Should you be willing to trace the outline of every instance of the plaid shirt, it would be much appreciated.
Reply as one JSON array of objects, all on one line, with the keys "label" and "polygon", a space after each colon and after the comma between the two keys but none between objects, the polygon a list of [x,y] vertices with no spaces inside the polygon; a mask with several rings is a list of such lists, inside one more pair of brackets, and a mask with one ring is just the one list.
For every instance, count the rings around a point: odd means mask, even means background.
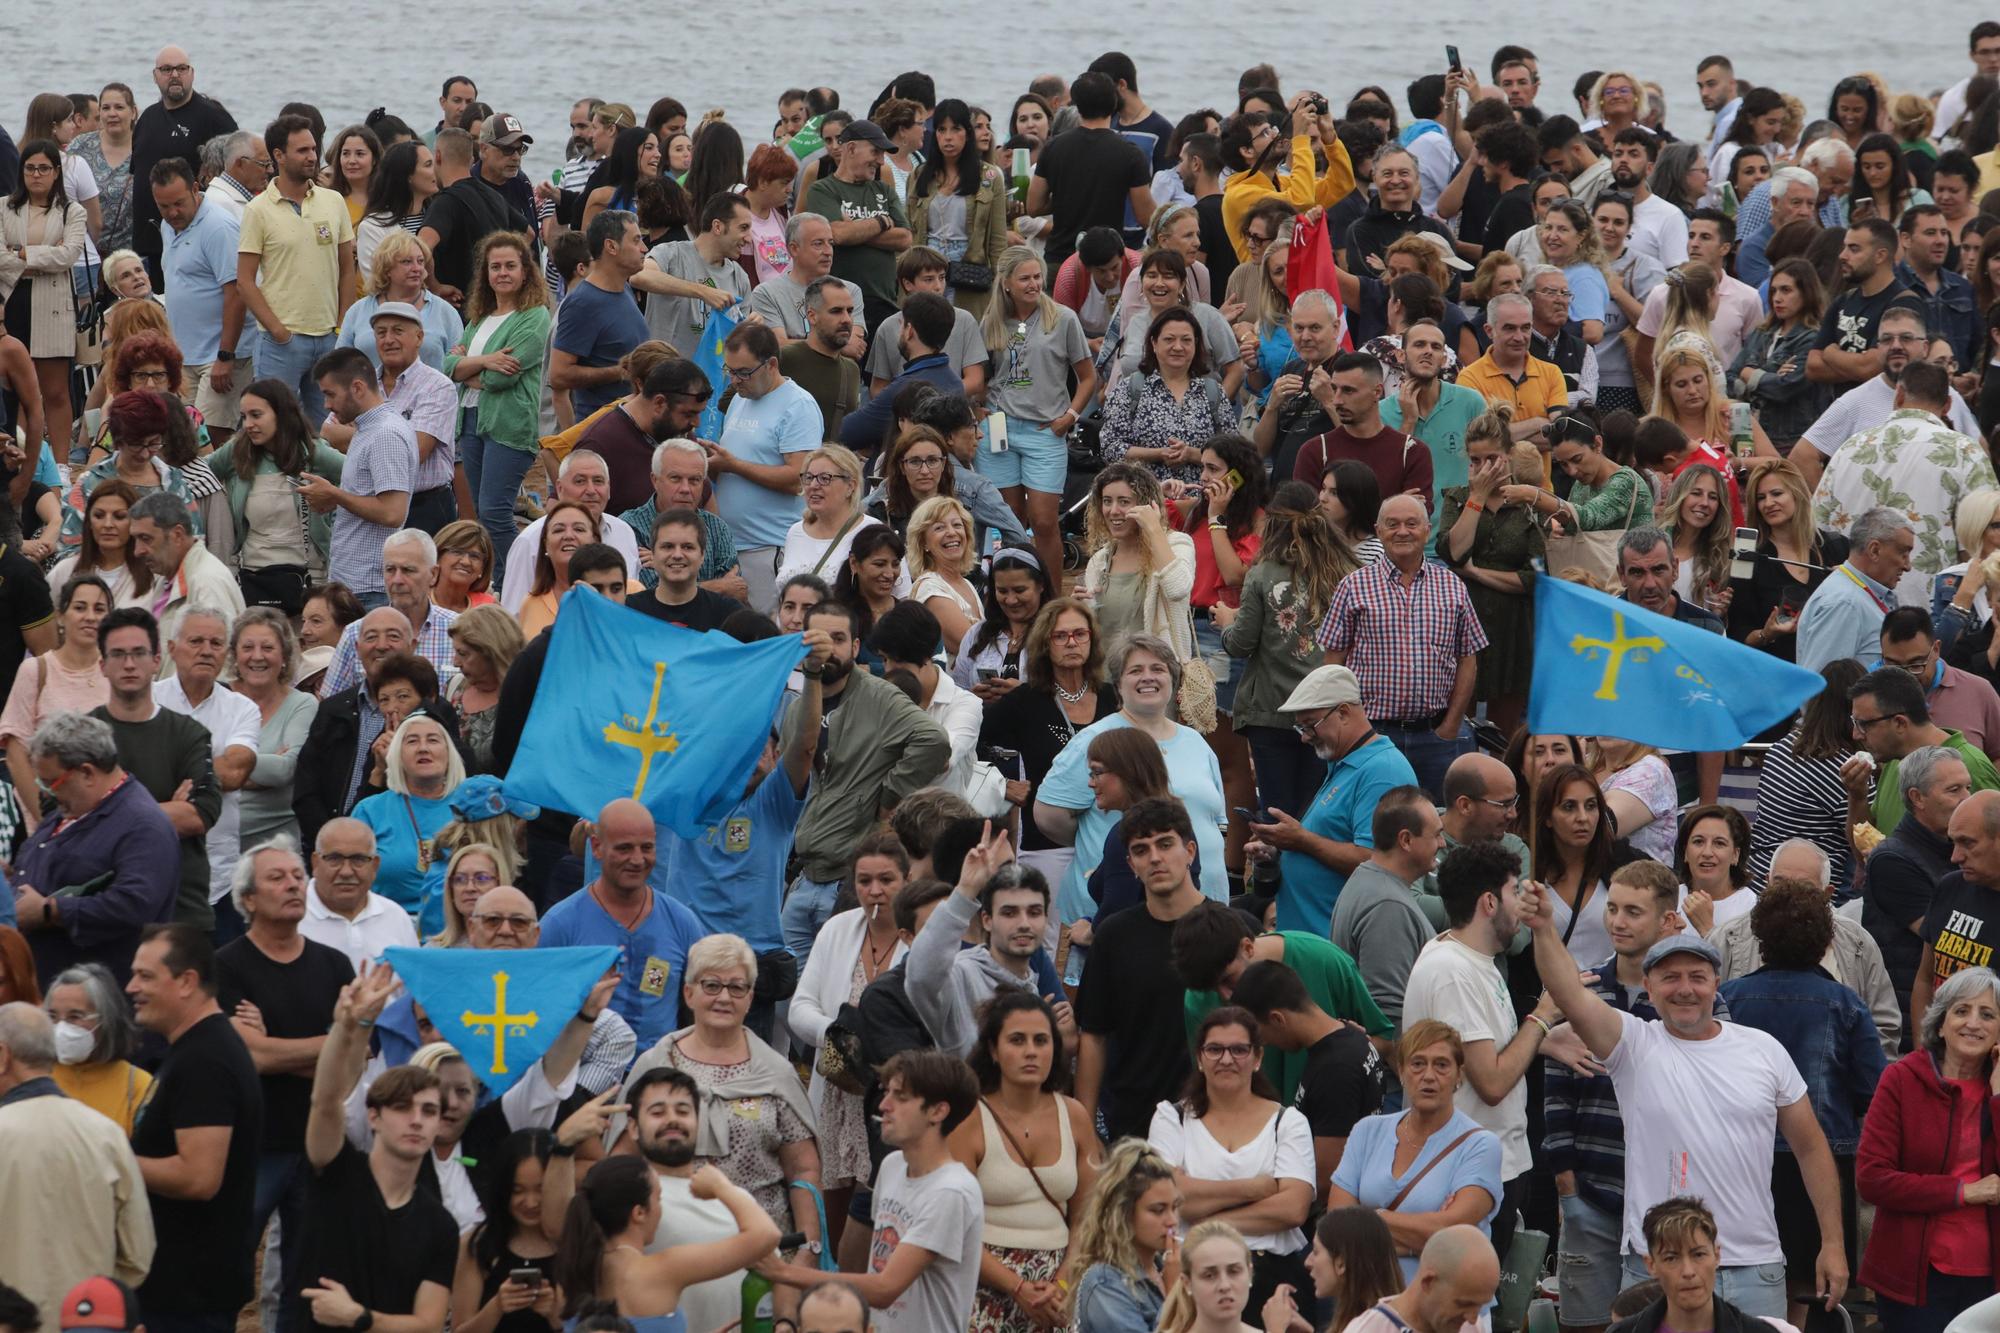
[{"label": "plaid shirt", "polygon": [[1379,723],[1419,719],[1443,711],[1449,702],[1460,660],[1486,647],[1489,643],[1460,578],[1442,565],[1426,561],[1406,588],[1395,565],[1386,556],[1342,580],[1315,639],[1321,648],[1346,653],[1346,665],[1357,675],[1368,718]]},{"label": "plaid shirt", "polygon": [[409,422],[413,430],[433,436],[438,442],[428,457],[420,458],[415,475],[414,491],[422,492],[453,484],[459,406],[459,389],[446,375],[418,361],[403,371],[385,398],[386,405]]},{"label": "plaid shirt", "polygon": [[[431,602],[428,616],[416,639],[415,652],[436,668],[441,678],[456,668],[454,647],[449,630],[458,617],[457,613]],[[320,697],[327,698],[356,684],[360,678],[357,641],[360,622],[355,622],[344,630],[320,690]]]}]

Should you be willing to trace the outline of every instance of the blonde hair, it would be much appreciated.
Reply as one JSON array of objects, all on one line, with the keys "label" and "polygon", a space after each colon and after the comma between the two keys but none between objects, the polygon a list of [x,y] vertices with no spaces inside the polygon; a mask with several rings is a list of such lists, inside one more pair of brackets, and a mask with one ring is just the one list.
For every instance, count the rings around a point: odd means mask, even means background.
[{"label": "blonde hair", "polygon": [[1090,1192],[1073,1218],[1065,1264],[1072,1289],[1090,1268],[1100,1263],[1118,1273],[1135,1295],[1140,1282],[1154,1275],[1143,1266],[1135,1240],[1133,1218],[1140,1199],[1157,1184],[1174,1182],[1174,1167],[1143,1139],[1126,1137],[1111,1145]]},{"label": "blonde hair", "polygon": [[1269,278],[1269,265],[1274,255],[1283,252],[1289,262],[1290,241],[1276,239],[1267,249],[1262,261],[1251,267],[1249,299],[1246,303],[1255,314],[1260,336],[1267,335],[1270,331],[1289,328],[1290,296]]},{"label": "blonde hair", "polygon": [[815,459],[824,459],[850,483],[850,515],[861,513],[864,507],[865,473],[860,459],[851,450],[840,444],[828,442],[811,452],[804,462],[808,469]]},{"label": "blonde hair", "polygon": [[1005,314],[1003,308],[1012,305],[1007,289],[1015,272],[1025,264],[1032,263],[1042,267],[1044,283],[1038,299],[1037,312],[1044,333],[1054,332],[1060,321],[1060,308],[1049,294],[1050,280],[1045,260],[1033,250],[1024,246],[1006,246],[994,261],[993,293],[981,321],[982,339],[989,352],[997,356],[1005,350],[1011,336],[1010,324],[1018,322]]},{"label": "blonde hair", "polygon": [[735,934],[724,933],[705,936],[689,948],[684,965],[682,986],[691,986],[710,973],[733,967],[740,967],[746,972],[746,979],[754,985],[757,975],[757,960],[754,952],[743,938]]},{"label": "blonde hair", "polygon": [[[1247,1267],[1252,1256],[1248,1243],[1235,1226],[1223,1221],[1212,1219],[1199,1223],[1189,1230],[1182,1244],[1183,1269],[1179,1280],[1167,1294],[1156,1327],[1159,1333],[1189,1333],[1195,1324],[1198,1312],[1193,1299],[1191,1274],[1188,1270],[1195,1250],[1212,1242],[1221,1241],[1233,1244],[1241,1250]],[[1246,1272],[1246,1283],[1255,1281]]]},{"label": "blonde hair", "polygon": [[1510,438],[1511,423],[1516,411],[1515,405],[1506,401],[1490,404],[1487,410],[1472,420],[1465,428],[1464,443],[1468,445],[1475,440],[1498,440],[1504,453]]},{"label": "blonde hair", "polygon": [[[1784,535],[1803,552],[1810,552],[1817,535],[1812,500],[1812,492],[1796,465],[1785,459],[1762,459],[1752,465],[1743,495],[1744,505],[1762,541],[1773,541],[1776,535],[1762,515],[1755,499],[1759,489],[1768,478],[1778,481],[1793,500],[1795,511]],[[1959,513],[1963,513],[1965,500],[1961,500]],[[1989,492],[1999,501],[2000,492]]]},{"label": "blonde hair", "polygon": [[107,289],[114,290],[118,274],[122,267],[129,264],[137,264],[143,266],[144,260],[133,250],[128,248],[114,251],[104,259],[101,271],[104,285]]},{"label": "blonde hair", "polygon": [[1708,404],[1704,414],[1700,437],[1712,444],[1728,441],[1730,401],[1723,395],[1713,359],[1691,338],[1684,338],[1663,350],[1656,363],[1652,411],[1649,415],[1678,424],[1678,412],[1667,389],[1675,372],[1687,366],[1699,366],[1707,377]]},{"label": "blonde hair", "polygon": [[1669,273],[1665,279],[1667,290],[1657,342],[1658,346],[1665,346],[1679,333],[1690,333],[1710,340],[1712,321],[1711,307],[1720,288],[1719,276],[1712,266],[1694,260]]},{"label": "blonde hair", "polygon": [[365,294],[380,299],[384,299],[388,290],[390,273],[394,266],[413,251],[421,256],[425,262],[427,277],[434,276],[434,261],[431,249],[414,234],[395,228],[384,235],[378,244],[372,257]]},{"label": "blonde hair", "polygon": [[[460,841],[451,849],[443,880],[442,901],[444,917],[444,928],[425,943],[433,947],[454,947],[468,935],[466,918],[459,911],[451,887],[451,880],[461,861],[473,855],[484,855],[493,863],[498,883],[495,887],[511,884],[518,867],[518,857],[506,857],[497,845],[467,838]],[[442,828],[434,840],[435,851],[446,852],[446,838],[455,830],[463,830],[469,827],[455,822]]]},{"label": "blonde hair", "polygon": [[1967,493],[1960,498],[1954,516],[1954,533],[1963,556],[1968,561],[1977,561],[1983,548],[1986,529],[2000,512],[2000,490],[1982,487]]},{"label": "blonde hair", "polygon": [[1538,446],[1524,441],[1513,445],[1505,450],[1511,479],[1516,483],[1541,487],[1545,479],[1545,463]]},{"label": "blonde hair", "polygon": [[468,608],[450,626],[448,636],[460,649],[471,648],[484,656],[502,678],[525,647],[525,639],[517,619],[497,604],[490,603]]},{"label": "blonde hair", "polygon": [[959,567],[948,572],[964,575],[977,561],[971,516],[965,506],[953,496],[935,495],[918,505],[907,526],[907,559],[911,574],[918,577],[942,568],[935,563],[924,541],[930,529],[952,514],[957,514],[965,528],[965,543]]},{"label": "blonde hair", "polygon": [[1888,104],[1893,133],[1902,141],[1920,140],[1928,138],[1935,114],[1931,100],[1913,92],[1904,92],[1895,95]]},{"label": "blonde hair", "polygon": [[1730,564],[1733,524],[1728,483],[1720,470],[1708,464],[1698,462],[1688,466],[1676,476],[1660,511],[1660,528],[1673,538],[1681,533],[1681,515],[1684,504],[1697,484],[1706,480],[1716,488],[1718,509],[1705,528],[1693,534],[1694,583],[1698,586],[1726,584]]},{"label": "blonde hair", "polygon": [[388,790],[400,795],[412,795],[404,769],[402,757],[403,743],[413,726],[424,724],[436,727],[443,737],[446,762],[444,794],[447,795],[463,782],[466,775],[463,760],[447,728],[438,718],[426,712],[419,711],[406,718],[398,727],[389,746],[385,765]]},{"label": "blonde hair", "polygon": [[1607,82],[1615,78],[1623,79],[1632,86],[1635,104],[1634,124],[1643,122],[1651,110],[1651,98],[1645,83],[1629,73],[1613,70],[1601,74],[1592,86],[1588,95],[1589,104],[1594,115],[1603,120],[1602,93]]}]

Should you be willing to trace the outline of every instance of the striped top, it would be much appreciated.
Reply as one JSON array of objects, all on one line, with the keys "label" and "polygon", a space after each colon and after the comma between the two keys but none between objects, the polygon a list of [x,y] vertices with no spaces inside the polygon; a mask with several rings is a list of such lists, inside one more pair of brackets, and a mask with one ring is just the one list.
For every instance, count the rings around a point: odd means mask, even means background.
[{"label": "striped top", "polygon": [[1756,816],[1752,824],[1749,869],[1752,884],[1762,888],[1777,846],[1791,838],[1805,838],[1821,848],[1831,860],[1834,884],[1845,883],[1850,871],[1851,851],[1846,828],[1847,798],[1838,770],[1851,751],[1830,759],[1807,759],[1793,753],[1798,732],[1792,732],[1771,747],[1759,772]]}]

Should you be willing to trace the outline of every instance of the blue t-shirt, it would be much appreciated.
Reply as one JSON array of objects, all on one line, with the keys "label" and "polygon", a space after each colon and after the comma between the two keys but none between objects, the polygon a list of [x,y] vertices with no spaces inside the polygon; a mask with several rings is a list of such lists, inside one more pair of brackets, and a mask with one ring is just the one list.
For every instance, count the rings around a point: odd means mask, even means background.
[{"label": "blue t-shirt", "polygon": [[779,916],[786,885],[785,869],[804,798],[796,793],[781,763],[759,783],[754,791],[696,839],[686,839],[662,827],[659,863],[666,871],[667,892],[689,910],[707,934],[732,933],[743,937],[759,955],[785,946]]},{"label": "blue t-shirt", "polygon": [[621,980],[610,1006],[633,1028],[643,1052],[677,1027],[681,985],[688,948],[706,934],[690,911],[670,897],[654,892],[650,909],[631,932],[609,917],[586,886],[558,903],[542,918],[541,947],[612,945],[620,950]]},{"label": "blue t-shirt", "polygon": [[[768,466],[780,465],[787,455],[814,451],[823,444],[824,422],[820,408],[809,392],[790,379],[759,399],[737,394],[726,412],[720,446],[743,462]],[[783,547],[789,528],[803,516],[803,501],[799,495],[780,493],[732,472],[719,476],[714,483],[716,510],[729,524],[739,548]]]},{"label": "blue t-shirt", "polygon": [[[1115,713],[1078,732],[1058,755],[1038,789],[1036,799],[1049,805],[1082,812],[1073,844],[1076,850],[1057,895],[1057,905],[1063,924],[1094,915],[1097,906],[1090,897],[1086,883],[1103,852],[1106,835],[1123,815],[1099,809],[1088,786],[1088,747],[1097,734],[1131,725],[1122,713]],[[1194,827],[1200,863],[1199,886],[1206,897],[1226,903],[1229,895],[1222,834],[1227,818],[1218,760],[1200,733],[1178,725],[1173,737],[1162,749],[1173,793],[1184,802]],[[1330,908],[1321,932],[1330,920]]]},{"label": "blue t-shirt", "polygon": [[1606,319],[1610,301],[1608,285],[1602,273],[1596,266],[1586,263],[1574,263],[1562,269],[1571,288],[1570,320],[1577,322],[1592,320],[1602,321]]},{"label": "blue t-shirt", "polygon": [[164,246],[161,259],[165,280],[165,302],[172,333],[188,365],[212,363],[219,349],[223,323],[223,285],[236,281],[239,223],[224,208],[203,202],[186,230],[178,232],[162,223]]},{"label": "blue t-shirt", "polygon": [[[582,366],[600,368],[615,365],[629,350],[650,338],[649,328],[630,291],[609,292],[588,281],[577,282],[559,308],[552,347],[575,356]],[[622,380],[571,390],[574,412],[579,421],[602,406],[624,396],[627,387]]]},{"label": "blue t-shirt", "polygon": [[[373,890],[414,915],[424,904],[424,891],[430,863],[438,858],[434,841],[439,831],[455,817],[447,800],[382,792],[362,800],[353,810],[352,815],[374,831],[380,863]],[[440,929],[442,921],[440,906],[438,918]]]},{"label": "blue t-shirt", "polygon": [[[1368,1116],[1354,1126],[1332,1178],[1333,1185],[1353,1195],[1363,1207],[1386,1208],[1419,1171],[1469,1131],[1476,1131],[1419,1181],[1397,1207],[1399,1213],[1421,1214],[1441,1211],[1454,1194],[1469,1186],[1486,1190],[1492,1203],[1477,1225],[1490,1237],[1490,1223],[1499,1210],[1502,1188],[1502,1150],[1499,1138],[1462,1111],[1455,1111],[1450,1121],[1431,1135],[1400,1176],[1393,1171],[1398,1125],[1407,1111]],[[1406,1284],[1415,1278],[1419,1260],[1413,1255],[1399,1259]]]},{"label": "blue t-shirt", "polygon": [[[1327,839],[1372,848],[1372,817],[1379,800],[1393,787],[1417,784],[1413,769],[1400,750],[1387,738],[1377,735],[1335,763],[1301,822],[1306,831]],[[1282,887],[1278,896],[1276,924],[1278,931],[1298,930],[1324,936],[1329,932],[1333,909],[1348,877],[1303,851],[1280,852]]]}]

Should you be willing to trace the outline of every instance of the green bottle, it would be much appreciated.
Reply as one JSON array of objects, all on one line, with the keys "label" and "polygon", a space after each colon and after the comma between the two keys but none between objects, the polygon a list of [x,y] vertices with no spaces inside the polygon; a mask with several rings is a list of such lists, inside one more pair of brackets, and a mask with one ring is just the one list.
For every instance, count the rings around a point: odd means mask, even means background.
[{"label": "green bottle", "polygon": [[740,1333],[774,1333],[773,1282],[753,1270],[746,1272],[742,1285]]},{"label": "green bottle", "polygon": [[1024,148],[1013,149],[1011,165],[1013,193],[1016,202],[1025,205],[1028,195],[1031,174],[1030,155],[1029,150]]}]

